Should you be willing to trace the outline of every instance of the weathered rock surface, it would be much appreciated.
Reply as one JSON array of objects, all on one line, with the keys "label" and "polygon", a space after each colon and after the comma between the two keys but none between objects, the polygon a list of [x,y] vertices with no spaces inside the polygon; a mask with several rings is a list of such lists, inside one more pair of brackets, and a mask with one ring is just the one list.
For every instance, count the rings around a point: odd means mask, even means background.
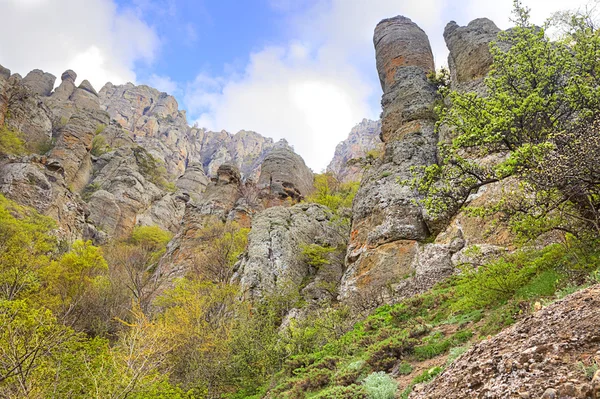
[{"label": "weathered rock surface", "polygon": [[69,240],[74,240],[85,236],[84,232],[95,235],[95,229],[87,224],[86,218],[87,208],[78,196],[69,191],[64,179],[64,172],[59,162],[45,157],[32,156],[9,162],[0,163],[0,193],[20,204],[32,207],[42,214],[52,217],[58,224],[58,235],[62,238]]},{"label": "weathered rock surface", "polygon": [[290,198],[294,200],[300,200],[313,191],[314,177],[312,172],[306,165],[301,157],[293,151],[286,142],[279,142],[266,157],[261,166],[260,177],[258,183],[258,188],[281,199]]},{"label": "weathered rock surface", "polygon": [[336,148],[334,156],[327,168],[327,171],[333,173],[336,178],[343,182],[361,181],[364,171],[362,166],[348,164],[349,161],[364,158],[371,150],[379,153],[383,151],[383,144],[380,138],[381,130],[381,121],[364,120],[352,129],[347,139],[341,142]]},{"label": "weathered rock surface", "polygon": [[143,147],[163,162],[172,176],[178,176],[184,173],[188,165],[193,163],[202,165],[207,176],[215,176],[220,165],[227,163],[235,164],[240,170],[243,177],[257,181],[262,161],[274,144],[272,140],[253,132],[241,131],[234,135],[224,131],[216,132],[188,126],[185,111],[180,111],[175,98],[150,87],[142,85],[136,86],[130,83],[118,87],[108,82],[99,93],[101,105],[119,125],[129,132],[135,143]]},{"label": "weathered rock surface", "polygon": [[27,74],[22,80],[22,84],[34,93],[41,96],[49,96],[53,89],[56,78],[55,76],[49,73],[46,73],[39,69],[35,69]]},{"label": "weathered rock surface", "polygon": [[581,367],[575,367],[580,362],[587,365],[600,362],[599,346],[600,336],[598,329],[600,322],[600,286],[596,285],[551,304],[495,336],[476,344],[444,371],[441,375],[426,385],[416,385],[410,399],[458,399],[475,397],[480,398],[598,398],[598,382],[590,381]]},{"label": "weathered rock surface", "polygon": [[453,88],[460,89],[464,84],[473,81],[480,81],[486,76],[493,61],[489,48],[490,42],[495,41],[500,30],[492,21],[486,18],[472,20],[467,26],[461,27],[453,21],[449,22],[444,31],[444,38],[449,51],[448,64],[450,69]]},{"label": "weathered rock surface", "polygon": [[350,299],[355,295],[363,295],[365,290],[372,291],[400,282],[414,271],[413,261],[419,250],[418,242],[427,239],[429,232],[423,217],[422,209],[414,203],[417,194],[397,181],[412,179],[412,168],[436,163],[437,137],[435,133],[432,109],[436,96],[435,89],[427,80],[427,73],[433,70],[433,58],[428,38],[422,30],[408,18],[400,16],[382,21],[375,30],[374,40],[379,74],[384,93],[382,98],[383,114],[382,122],[383,156],[364,176],[353,204],[352,231],[346,259],[346,270],[342,281],[340,294],[342,299]]},{"label": "weathered rock surface", "polygon": [[[252,229],[248,238],[248,250],[236,267],[235,280],[239,281],[246,297],[255,298],[271,292],[298,288],[306,278],[314,277],[315,280],[339,281],[342,271],[342,265],[332,262],[329,268],[325,267],[317,272],[311,268],[302,255],[303,245],[316,244],[335,248],[341,243],[341,236],[334,233],[331,223],[332,214],[327,208],[316,204],[303,203],[290,207],[276,207],[270,208],[256,215],[252,221]],[[306,293],[313,299],[318,299],[327,294],[315,291],[319,282],[307,287]]]},{"label": "weathered rock surface", "polygon": [[151,223],[168,230],[178,223],[183,213],[184,204],[177,205],[176,199],[167,194],[153,183],[142,166],[148,153],[138,147],[132,148],[123,148],[103,155],[98,162],[101,167],[91,183],[97,191],[92,194],[89,201],[90,212],[89,220],[101,230],[113,237],[123,237],[129,235],[138,222],[138,217],[152,207],[155,203],[160,201],[162,217],[151,218]]},{"label": "weathered rock surface", "polygon": [[61,83],[52,94],[52,98],[59,101],[67,101],[76,89],[75,82],[77,75],[74,71],[70,70],[66,70],[61,76]]},{"label": "weathered rock surface", "polygon": [[167,252],[161,261],[156,272],[156,279],[162,281],[167,285],[172,279],[186,275],[194,265],[196,256],[201,249],[205,238],[198,233],[203,229],[213,223],[224,223],[228,221],[237,221],[244,227],[249,227],[249,219],[254,211],[253,209],[240,210],[238,206],[242,198],[242,184],[239,170],[234,165],[222,165],[217,172],[217,176],[208,183],[204,192],[195,200],[187,203],[181,225],[176,236],[169,244]]}]

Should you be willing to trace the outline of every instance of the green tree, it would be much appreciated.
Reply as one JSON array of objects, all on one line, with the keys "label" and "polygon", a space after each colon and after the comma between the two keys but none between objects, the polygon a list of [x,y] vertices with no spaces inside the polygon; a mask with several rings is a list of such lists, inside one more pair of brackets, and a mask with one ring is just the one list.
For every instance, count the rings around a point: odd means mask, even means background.
[{"label": "green tree", "polygon": [[[468,197],[484,186],[514,176],[521,181],[520,193],[502,205],[510,205],[502,210],[510,214],[525,214],[542,220],[550,216],[558,216],[546,227],[573,231],[567,220],[575,213],[584,226],[598,232],[597,213],[600,199],[597,193],[599,168],[580,167],[581,161],[597,152],[599,140],[590,141],[585,155],[564,151],[564,144],[575,136],[580,140],[597,134],[586,129],[600,114],[600,60],[595,49],[600,48],[600,34],[580,16],[572,16],[565,39],[553,42],[546,36],[545,29],[531,25],[528,10],[515,0],[515,28],[499,33],[497,42],[491,44],[490,48],[494,61],[485,83],[486,94],[456,91],[445,93],[451,106],[438,108],[440,119],[438,127],[445,125],[451,130],[451,142],[440,145],[440,163],[415,171],[417,175],[410,184],[426,196],[423,202],[429,213],[434,217],[442,219],[451,215],[467,203]],[[550,164],[579,167],[574,176],[565,176],[561,184],[552,181]],[[583,191],[574,187],[589,187]]]}]

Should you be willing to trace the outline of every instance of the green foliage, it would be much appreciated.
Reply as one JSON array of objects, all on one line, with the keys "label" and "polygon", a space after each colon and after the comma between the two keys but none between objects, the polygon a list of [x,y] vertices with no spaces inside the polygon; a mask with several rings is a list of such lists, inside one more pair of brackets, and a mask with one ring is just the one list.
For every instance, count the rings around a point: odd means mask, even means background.
[{"label": "green foliage", "polygon": [[[515,1],[516,28],[498,34],[498,43],[491,43],[490,50],[494,60],[485,82],[486,96],[471,92],[441,90],[451,107],[439,106],[438,128],[445,125],[452,133],[451,141],[440,146],[440,164],[414,170],[415,178],[407,183],[425,195],[423,203],[432,217],[447,218],[463,206],[469,196],[483,186],[514,176],[519,177],[522,182],[519,195],[507,195],[501,209],[504,213],[517,219],[513,227],[531,238],[551,229],[558,229],[580,234],[582,229],[598,233],[597,214],[600,184],[593,176],[597,175],[597,166],[590,159],[596,159],[600,150],[597,125],[600,85],[596,77],[600,69],[600,61],[593,55],[600,44],[600,36],[583,17],[575,15],[569,22],[564,39],[553,42],[546,35],[546,29],[534,26],[529,19],[529,11]],[[495,154],[497,161],[481,163],[478,158]]]},{"label": "green foliage", "polygon": [[366,377],[363,383],[369,399],[393,399],[398,388],[398,384],[391,376],[384,372],[375,372]]},{"label": "green foliage", "polygon": [[329,247],[325,247],[318,244],[305,244],[301,246],[302,251],[302,255],[304,259],[307,264],[314,267],[318,269],[321,266],[330,264],[330,260],[328,255],[337,250],[335,248]]},{"label": "green foliage", "polygon": [[97,191],[101,189],[101,185],[99,183],[93,182],[84,187],[84,188],[81,193],[81,197],[84,201],[89,202],[93,194]]},{"label": "green foliage", "polygon": [[113,150],[106,142],[106,138],[101,135],[97,135],[93,138],[92,143],[91,154],[97,157],[99,157]]},{"label": "green foliage", "polygon": [[367,399],[367,393],[365,387],[361,385],[353,385],[346,386],[335,386],[325,390],[313,397],[316,399]]},{"label": "green foliage", "polygon": [[345,208],[348,209],[352,207],[352,201],[358,190],[359,184],[358,182],[343,183],[338,182],[331,174],[327,173],[325,174],[320,174],[315,176],[315,183],[314,181],[315,190],[311,195],[306,198],[306,202],[317,203],[326,206],[334,212],[337,213]]},{"label": "green foliage", "polygon": [[[167,191],[174,192],[176,188],[174,183],[169,181],[169,177],[163,162],[153,156],[147,151],[141,147],[135,147],[133,150],[135,157],[141,173],[151,182],[161,188]],[[95,137],[101,137],[100,135]]]},{"label": "green foliage", "polygon": [[98,135],[104,132],[106,128],[106,125],[104,124],[98,124],[94,133],[94,135]]},{"label": "green foliage", "polygon": [[367,350],[368,356],[366,361],[373,369],[378,370],[390,371],[398,360],[412,353],[414,347],[417,341],[413,339],[399,335],[397,335],[371,345]]},{"label": "green foliage", "polygon": [[48,153],[49,151],[53,149],[56,143],[56,138],[52,138],[36,143],[36,147],[35,150],[38,154],[43,155]]},{"label": "green foliage", "polygon": [[410,363],[406,362],[402,362],[399,367],[398,370],[399,374],[403,375],[407,375],[411,374],[413,370],[413,366]]},{"label": "green foliage", "polygon": [[22,137],[22,134],[14,130],[9,129],[7,126],[0,126],[0,155],[23,155],[27,152],[24,141]]},{"label": "green foliage", "polygon": [[164,230],[157,226],[136,226],[131,235],[131,242],[134,244],[139,245],[153,252],[164,249],[168,243],[172,238],[172,233]]}]

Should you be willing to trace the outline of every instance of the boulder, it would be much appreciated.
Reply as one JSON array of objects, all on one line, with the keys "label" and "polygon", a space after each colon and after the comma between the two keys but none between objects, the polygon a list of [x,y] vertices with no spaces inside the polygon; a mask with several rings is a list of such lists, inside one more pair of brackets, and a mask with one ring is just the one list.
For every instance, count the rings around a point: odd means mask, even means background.
[{"label": "boulder", "polygon": [[202,165],[195,163],[191,163],[186,169],[184,174],[177,180],[176,185],[179,192],[189,196],[192,200],[197,201],[201,200],[202,195],[210,181],[204,172]]},{"label": "boulder", "polygon": [[75,82],[77,75],[73,70],[67,70],[62,74],[61,79],[61,84],[56,89],[52,95],[52,98],[61,101],[67,101],[76,89]]}]

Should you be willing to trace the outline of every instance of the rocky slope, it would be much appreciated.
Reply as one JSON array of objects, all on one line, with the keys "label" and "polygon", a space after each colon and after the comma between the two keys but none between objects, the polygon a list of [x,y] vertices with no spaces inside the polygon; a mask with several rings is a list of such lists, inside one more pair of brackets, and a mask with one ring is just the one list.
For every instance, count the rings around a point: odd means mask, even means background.
[{"label": "rocky slope", "polygon": [[352,164],[371,153],[373,156],[380,153],[384,147],[380,137],[381,131],[381,121],[372,121],[364,118],[363,121],[354,127],[351,131],[347,139],[341,142],[336,148],[334,156],[327,168],[327,172],[333,173],[336,178],[342,182],[360,181],[363,175],[365,166],[358,163]]},{"label": "rocky slope", "polygon": [[597,310],[600,305],[600,286],[596,285],[567,297],[537,312],[497,335],[475,345],[431,383],[427,385],[416,386],[411,399],[429,399],[444,398],[448,399],[477,398],[539,398],[548,399],[600,398],[600,373],[596,373],[592,381],[577,364],[600,363],[600,330],[600,314]]}]

